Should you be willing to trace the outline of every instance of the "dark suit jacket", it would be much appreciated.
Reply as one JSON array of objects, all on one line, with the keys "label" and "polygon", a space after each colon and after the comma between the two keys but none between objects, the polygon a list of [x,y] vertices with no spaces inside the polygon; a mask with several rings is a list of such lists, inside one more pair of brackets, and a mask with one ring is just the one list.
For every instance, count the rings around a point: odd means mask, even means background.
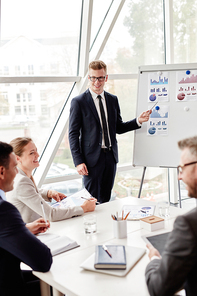
[{"label": "dark suit jacket", "polygon": [[176,221],[175,221],[173,230],[170,235],[165,247],[161,260],[157,259],[152,260],[148,265],[146,269],[146,281],[148,286],[149,292],[151,296],[167,296],[174,295],[175,292],[183,287],[183,284],[186,290],[187,296],[192,296],[197,295],[197,209],[195,209],[182,216],[177,217]]},{"label": "dark suit jacket", "polygon": [[[72,99],[71,103],[69,123],[69,139],[71,151],[73,158],[75,166],[84,163],[91,167],[95,166],[99,158],[101,152],[102,138],[102,129],[96,108],[94,102],[90,93],[89,89],[80,95]],[[123,122],[121,117],[119,104],[118,102],[118,98],[110,93],[104,92],[106,103],[108,115],[108,123],[111,142],[113,154],[116,162],[118,162],[118,150],[116,137],[116,133],[121,134],[139,128],[135,119],[127,122]]]},{"label": "dark suit jacket", "polygon": [[22,295],[26,296],[27,294],[22,272],[20,268],[20,263],[23,262],[31,267],[34,271],[46,272],[49,270],[52,263],[52,258],[51,253],[47,246],[40,242],[26,227],[22,219],[20,214],[16,208],[11,204],[0,197],[0,296]]}]

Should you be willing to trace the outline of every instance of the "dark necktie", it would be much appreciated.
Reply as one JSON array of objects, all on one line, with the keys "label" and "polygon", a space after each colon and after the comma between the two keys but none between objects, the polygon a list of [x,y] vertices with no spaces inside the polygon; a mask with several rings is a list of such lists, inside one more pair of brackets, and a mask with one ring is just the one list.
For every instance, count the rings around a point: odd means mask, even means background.
[{"label": "dark necktie", "polygon": [[103,129],[104,137],[105,146],[108,148],[109,148],[109,139],[108,135],[107,126],[105,114],[103,106],[101,99],[101,97],[99,94],[97,97],[99,100],[99,104],[101,116]]}]

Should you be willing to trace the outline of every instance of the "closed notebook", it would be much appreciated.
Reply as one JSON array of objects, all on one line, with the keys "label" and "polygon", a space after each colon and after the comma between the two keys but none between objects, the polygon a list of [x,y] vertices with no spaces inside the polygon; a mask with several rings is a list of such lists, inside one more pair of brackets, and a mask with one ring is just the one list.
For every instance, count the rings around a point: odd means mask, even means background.
[{"label": "closed notebook", "polygon": [[99,245],[95,247],[95,257],[94,268],[99,269],[126,269],[126,257],[125,246],[121,245],[106,245],[107,249],[110,254],[110,255],[105,251],[102,245]]}]

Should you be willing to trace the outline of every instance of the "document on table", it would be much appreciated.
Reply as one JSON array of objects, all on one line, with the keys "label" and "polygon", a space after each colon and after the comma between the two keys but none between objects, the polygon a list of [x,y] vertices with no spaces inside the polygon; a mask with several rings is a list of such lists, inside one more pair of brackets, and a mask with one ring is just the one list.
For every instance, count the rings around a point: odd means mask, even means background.
[{"label": "document on table", "polygon": [[121,212],[120,211],[119,215],[122,216],[122,210],[123,212],[123,217],[125,217],[129,212],[129,217],[128,215],[127,220],[141,220],[139,219],[154,215],[155,207],[154,205],[147,206],[131,205],[124,205]]},{"label": "document on table", "polygon": [[53,207],[64,208],[76,206],[81,206],[84,202],[85,200],[82,198],[81,197],[88,199],[92,198],[92,196],[85,188],[81,190],[70,196],[63,199],[62,201],[54,203],[52,206]]},{"label": "document on table", "polygon": [[51,250],[52,256],[54,256],[66,251],[70,250],[79,246],[77,242],[73,240],[66,236],[61,236],[51,233],[43,233],[45,234],[41,234],[37,235],[37,238],[42,242],[47,245],[50,250]]}]

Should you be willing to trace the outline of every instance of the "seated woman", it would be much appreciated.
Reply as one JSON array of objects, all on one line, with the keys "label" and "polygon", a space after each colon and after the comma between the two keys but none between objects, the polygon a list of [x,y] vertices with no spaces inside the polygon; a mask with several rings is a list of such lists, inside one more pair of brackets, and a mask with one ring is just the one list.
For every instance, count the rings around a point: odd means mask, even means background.
[{"label": "seated woman", "polygon": [[29,223],[37,219],[43,215],[41,204],[42,201],[46,217],[50,221],[57,221],[69,218],[75,216],[81,215],[86,212],[94,211],[96,199],[93,198],[89,201],[87,200],[80,206],[69,207],[64,209],[62,208],[54,208],[50,206],[47,202],[51,201],[52,198],[59,201],[67,196],[54,190],[38,189],[35,184],[34,180],[32,176],[32,171],[39,166],[38,156],[39,157],[36,146],[31,138],[25,137],[21,137],[13,140],[10,143],[12,146],[18,162],[18,173],[15,178],[14,185],[14,189],[7,193],[6,197],[8,201],[15,205],[19,211],[25,223]]}]

